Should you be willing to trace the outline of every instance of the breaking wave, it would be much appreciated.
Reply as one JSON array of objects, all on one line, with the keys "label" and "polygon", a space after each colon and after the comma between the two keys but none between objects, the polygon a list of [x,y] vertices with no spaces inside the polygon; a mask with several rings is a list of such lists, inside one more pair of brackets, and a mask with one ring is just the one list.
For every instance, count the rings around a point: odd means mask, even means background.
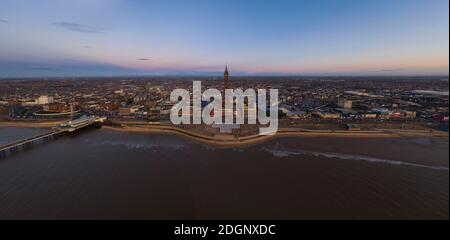
[{"label": "breaking wave", "polygon": [[273,156],[281,158],[287,157],[291,155],[301,155],[319,157],[331,158],[335,158],[347,160],[354,160],[370,162],[375,163],[381,163],[393,165],[401,165],[406,166],[423,168],[435,170],[440,170],[449,171],[449,167],[439,166],[431,166],[420,164],[393,160],[377,158],[365,156],[345,154],[329,152],[323,152],[309,151],[293,149],[286,148],[281,146],[277,143],[273,148],[263,147],[263,151],[264,150],[272,154]]}]

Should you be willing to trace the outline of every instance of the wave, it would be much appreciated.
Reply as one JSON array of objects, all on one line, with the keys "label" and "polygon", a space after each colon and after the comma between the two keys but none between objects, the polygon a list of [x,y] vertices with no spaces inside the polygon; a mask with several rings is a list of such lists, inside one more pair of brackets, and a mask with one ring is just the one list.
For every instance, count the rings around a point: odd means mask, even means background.
[{"label": "wave", "polygon": [[440,170],[449,171],[449,167],[439,166],[432,166],[414,163],[385,159],[356,155],[345,154],[330,152],[321,152],[301,150],[295,149],[291,149],[281,146],[277,143],[273,148],[263,147],[263,151],[264,150],[272,154],[273,156],[281,158],[288,157],[292,155],[304,155],[309,156],[331,158],[335,158],[347,160],[353,160],[364,161],[374,163],[381,163],[393,165],[397,165],[414,167],[423,168],[434,170]]}]

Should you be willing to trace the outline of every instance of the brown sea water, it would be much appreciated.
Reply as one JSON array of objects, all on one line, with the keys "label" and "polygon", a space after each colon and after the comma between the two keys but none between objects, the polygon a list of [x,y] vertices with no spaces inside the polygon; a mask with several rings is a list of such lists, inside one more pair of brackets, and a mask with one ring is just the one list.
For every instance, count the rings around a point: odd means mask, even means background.
[{"label": "brown sea water", "polygon": [[[223,149],[204,145],[171,135],[140,134],[91,129],[72,136],[67,136],[5,158],[0,158],[0,219],[448,219],[449,213],[449,148],[448,139],[404,138],[377,139],[333,138],[282,138],[248,147]],[[42,129],[0,128],[0,145],[24,137],[46,131]]]}]

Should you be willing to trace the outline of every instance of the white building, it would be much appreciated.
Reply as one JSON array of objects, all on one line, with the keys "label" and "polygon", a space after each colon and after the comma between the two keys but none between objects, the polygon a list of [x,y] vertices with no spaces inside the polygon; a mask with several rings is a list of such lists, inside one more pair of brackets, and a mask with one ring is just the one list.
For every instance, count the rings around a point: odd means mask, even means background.
[{"label": "white building", "polygon": [[338,106],[343,108],[350,109],[352,108],[352,101],[350,100],[348,100],[344,98],[340,98],[338,102]]},{"label": "white building", "polygon": [[53,103],[54,101],[53,97],[51,96],[41,96],[36,100],[36,104],[40,105],[44,105]]}]

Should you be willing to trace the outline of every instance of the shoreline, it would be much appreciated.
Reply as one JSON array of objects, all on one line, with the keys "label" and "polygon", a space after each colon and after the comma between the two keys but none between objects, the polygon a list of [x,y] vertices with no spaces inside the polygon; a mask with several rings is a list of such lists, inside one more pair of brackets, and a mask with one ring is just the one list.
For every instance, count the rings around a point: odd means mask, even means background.
[{"label": "shoreline", "polygon": [[[107,130],[123,132],[159,134],[172,134],[183,138],[217,147],[224,147],[249,146],[254,145],[277,138],[292,137],[319,138],[327,138],[331,137],[342,138],[397,138],[414,137],[437,138],[448,138],[448,132],[437,131],[411,130],[382,129],[367,131],[324,130],[315,130],[296,128],[280,128],[275,134],[266,136],[257,134],[241,137],[234,137],[229,135],[215,136],[208,136],[193,132],[169,125],[130,125],[122,124],[117,126],[103,125],[102,128]],[[28,122],[12,122],[0,121],[0,128],[5,127],[41,128],[51,128],[64,121]]]},{"label": "shoreline", "polygon": [[217,147],[225,147],[248,146],[254,145],[274,139],[278,138],[293,137],[318,138],[383,138],[398,138],[415,137],[438,138],[448,138],[448,132],[441,132],[409,131],[394,130],[364,131],[354,132],[338,131],[314,130],[281,129],[275,134],[266,136],[258,135],[254,135],[242,137],[228,138],[221,138],[205,136],[174,127],[170,126],[145,126],[141,127],[135,126],[122,126],[118,127],[114,126],[102,126],[104,129],[113,131],[138,133],[161,134],[173,134],[187,139]]},{"label": "shoreline", "polygon": [[0,121],[0,127],[15,127],[34,128],[51,128],[61,123],[66,122],[63,120],[61,121],[38,121],[34,122],[18,121]]}]

